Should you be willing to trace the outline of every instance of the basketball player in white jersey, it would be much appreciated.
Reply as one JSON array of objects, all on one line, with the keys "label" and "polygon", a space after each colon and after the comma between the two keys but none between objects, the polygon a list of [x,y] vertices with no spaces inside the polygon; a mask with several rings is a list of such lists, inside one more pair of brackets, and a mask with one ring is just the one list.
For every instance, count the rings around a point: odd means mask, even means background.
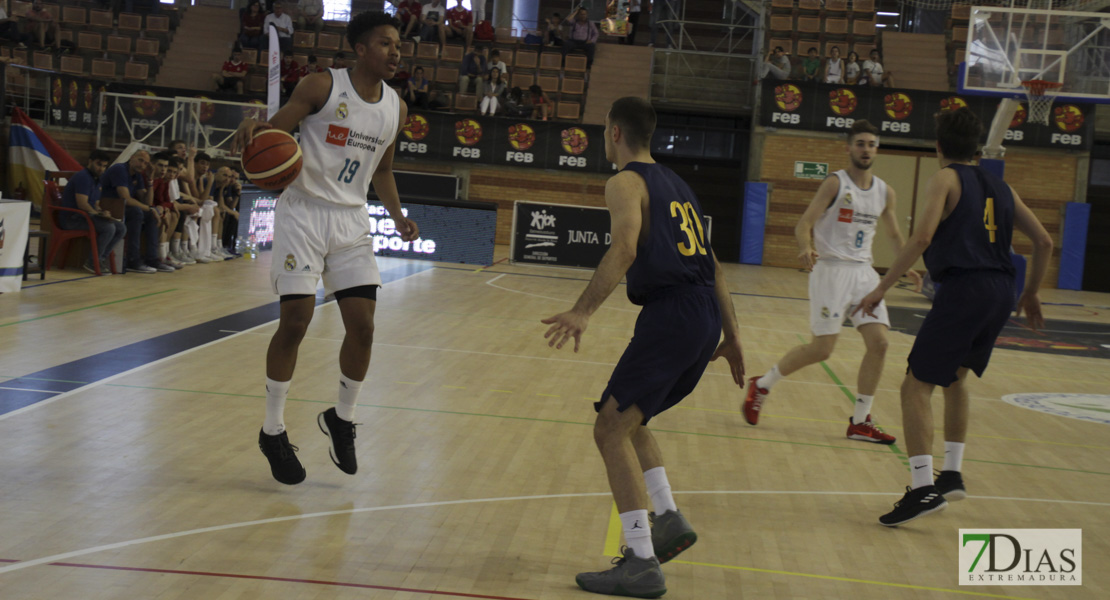
[{"label": "basketball player in white jersey", "polygon": [[[756,425],[762,408],[772,387],[782,378],[806,366],[827,360],[834,348],[844,320],[859,301],[876,287],[879,278],[872,266],[871,248],[877,225],[881,219],[896,255],[905,243],[896,221],[895,193],[885,182],[871,173],[871,167],[879,146],[878,130],[866,120],[856,120],[850,130],[847,148],[851,164],[848,169],[838,171],[824,180],[795,229],[800,251],[799,258],[807,270],[812,270],[809,280],[810,322],[813,337],[810,343],[793,347],[765,376],[752,378],[743,410],[747,423]],[[885,359],[889,321],[885,305],[879,305],[873,315],[851,314],[852,323],[864,340],[866,351],[859,368],[855,409],[847,430],[848,439],[884,444],[893,444],[896,439],[873,426],[870,415],[873,400]],[[907,273],[919,292],[922,282],[920,275],[911,269]]]},{"label": "basketball player in white jersey", "polygon": [[377,287],[382,283],[373,252],[366,203],[371,182],[405,242],[415,240],[420,235],[415,223],[403,216],[392,168],[396,137],[407,116],[406,106],[384,81],[393,77],[400,60],[400,39],[396,20],[381,12],[363,12],[349,22],[346,36],[357,57],[353,67],[312,74],[301,80],[284,107],[266,123],[247,118],[236,133],[235,147],[244,148],[256,130],[271,127],[290,132],[299,125],[304,167],[277,202],[271,276],[273,288],[281,300],[279,327],[271,340],[267,354],[266,415],[258,445],[270,463],[272,474],[279,482],[292,485],[303,481],[306,474],[285,431],[283,412],[300,345],[313,314],[317,282],[322,278],[326,292],[335,294],[346,332],[339,354],[340,376],[337,405],[318,415],[318,426],[329,437],[331,460],[346,474],[356,473],[354,409],[370,361]]}]

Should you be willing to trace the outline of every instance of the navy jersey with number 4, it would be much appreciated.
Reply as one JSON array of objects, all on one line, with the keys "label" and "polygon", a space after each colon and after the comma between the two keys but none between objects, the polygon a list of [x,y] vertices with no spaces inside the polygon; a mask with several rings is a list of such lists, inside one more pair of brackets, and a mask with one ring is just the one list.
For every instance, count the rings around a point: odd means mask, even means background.
[{"label": "navy jersey with number 4", "polygon": [[1005,182],[981,167],[953,163],[947,167],[956,171],[960,179],[961,195],[952,213],[939,224],[929,246],[924,252],[924,261],[932,279],[940,283],[951,270],[986,270],[1001,271],[1013,276],[1015,272],[1010,253],[1014,216],[1014,202],[1011,190]]},{"label": "navy jersey with number 4", "polygon": [[632,162],[623,169],[635,172],[643,178],[649,195],[649,231],[645,242],[638,246],[636,258],[626,275],[628,299],[635,304],[642,305],[674,289],[688,287],[715,287],[715,270],[706,235],[703,214],[694,192],[678,175],[664,165]]}]

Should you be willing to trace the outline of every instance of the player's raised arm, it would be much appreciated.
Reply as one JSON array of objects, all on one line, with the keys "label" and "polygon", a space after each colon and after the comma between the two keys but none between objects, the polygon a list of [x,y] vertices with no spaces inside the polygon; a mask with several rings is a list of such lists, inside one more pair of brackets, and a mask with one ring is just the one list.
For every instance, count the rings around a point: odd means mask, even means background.
[{"label": "player's raised arm", "polygon": [[642,208],[647,196],[647,188],[642,178],[634,172],[621,172],[610,179],[606,186],[606,202],[610,212],[612,243],[601,261],[590,282],[572,309],[541,321],[551,326],[545,334],[550,346],[561,349],[567,340],[573,336],[575,343],[575,353],[579,348],[581,335],[587,327],[589,316],[595,312],[621,281],[635,259],[642,223]]},{"label": "player's raised arm", "polygon": [[839,178],[834,175],[828,177],[824,180],[797,224],[795,228],[795,235],[799,248],[798,258],[807,270],[812,270],[818,258],[813,241],[813,227],[824,212],[835,201],[839,188]]},{"label": "player's raised arm", "polygon": [[[886,204],[881,216],[885,228],[895,256],[901,253],[905,244],[905,239],[902,234],[897,219],[897,211],[896,206],[897,198],[893,187],[887,186],[887,193]],[[921,292],[923,285],[922,277],[911,267],[904,274],[914,282],[914,292]]]},{"label": "player's raised arm", "polygon": [[332,84],[330,72],[311,73],[299,82],[287,102],[268,122],[249,118],[243,121],[233,136],[232,153],[237,153],[246,147],[258,129],[276,128],[291,133],[305,117],[316,112],[327,103]]}]

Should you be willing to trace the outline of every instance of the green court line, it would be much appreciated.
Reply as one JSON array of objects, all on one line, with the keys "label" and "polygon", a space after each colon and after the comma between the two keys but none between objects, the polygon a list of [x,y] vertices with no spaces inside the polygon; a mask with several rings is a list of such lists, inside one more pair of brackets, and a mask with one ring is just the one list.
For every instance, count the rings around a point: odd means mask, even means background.
[{"label": "green court line", "polygon": [[118,300],[103,303],[80,308],[73,309],[61,312],[23,320],[0,324],[0,328],[59,316],[96,308],[162,294],[174,291],[177,289],[174,288]]},{"label": "green court line", "polygon": [[[586,426],[593,426],[594,422],[586,422],[505,415],[386,405],[359,403],[361,407],[464,416]],[[870,453],[886,453],[881,449],[873,449],[865,447],[852,447],[787,440],[780,440],[730,435],[660,429],[652,429],[657,432],[713,438],[781,444]],[[119,384],[105,384],[106,387],[113,387],[200,394],[257,399],[264,399],[265,395],[220,392]],[[1058,471],[1110,476],[1110,472],[1104,472],[1048,466],[1013,463],[965,458],[965,462],[972,462]],[[332,405],[332,401],[292,398],[287,401]]]}]

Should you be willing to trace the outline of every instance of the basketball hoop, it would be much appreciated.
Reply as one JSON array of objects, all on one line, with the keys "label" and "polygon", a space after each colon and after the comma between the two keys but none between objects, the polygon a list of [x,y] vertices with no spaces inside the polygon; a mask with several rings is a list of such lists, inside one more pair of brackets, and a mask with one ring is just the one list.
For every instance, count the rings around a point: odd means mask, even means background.
[{"label": "basketball hoop", "polygon": [[1051,112],[1051,108],[1055,98],[1055,94],[1046,92],[1054,92],[1062,87],[1063,83],[1041,80],[1026,80],[1021,83],[1026,89],[1026,98],[1028,102],[1028,122],[1048,125]]}]

